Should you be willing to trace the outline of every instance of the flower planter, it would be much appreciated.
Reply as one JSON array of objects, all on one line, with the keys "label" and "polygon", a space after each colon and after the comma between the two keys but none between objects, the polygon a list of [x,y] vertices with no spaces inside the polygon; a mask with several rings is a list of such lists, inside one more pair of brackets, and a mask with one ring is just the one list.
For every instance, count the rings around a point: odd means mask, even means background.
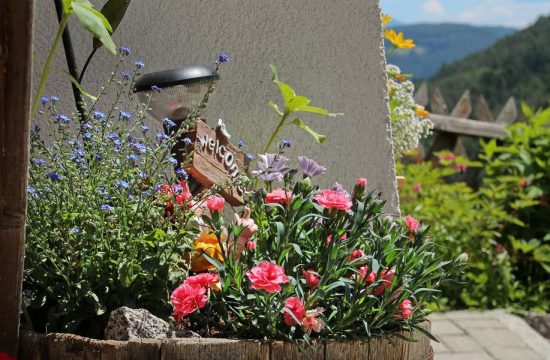
[{"label": "flower planter", "polygon": [[[352,360],[356,359],[413,360],[433,360],[433,354],[428,337],[418,331],[412,332],[403,331],[402,335],[418,341],[410,342],[397,338],[376,338],[370,342],[357,340],[343,341],[328,340],[320,342],[315,349],[308,348],[305,343],[307,355],[301,352],[296,344],[280,341],[238,340],[211,338],[191,338],[158,340],[154,339],[142,339],[125,341],[96,340],[69,334],[50,334],[46,335],[29,332],[22,332],[20,342],[20,359],[25,360],[70,360],[74,359],[129,360],[157,360],[196,359],[207,360],[222,359],[226,360],[237,359],[255,359],[264,360],[287,359],[332,359]],[[430,330],[430,323],[426,322],[421,325],[426,330]]]}]

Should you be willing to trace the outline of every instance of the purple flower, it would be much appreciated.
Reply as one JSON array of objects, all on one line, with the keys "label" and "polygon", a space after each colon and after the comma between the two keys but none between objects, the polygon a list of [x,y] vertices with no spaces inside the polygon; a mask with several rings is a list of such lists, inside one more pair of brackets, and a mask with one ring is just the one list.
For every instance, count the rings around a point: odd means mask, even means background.
[{"label": "purple flower", "polygon": [[305,175],[309,177],[313,177],[318,175],[322,175],[326,171],[326,167],[320,165],[316,162],[315,161],[304,156],[299,156],[298,158],[302,171]]},{"label": "purple flower", "polygon": [[162,89],[156,85],[152,85],[154,86],[151,86],[151,90],[155,92],[161,92]]},{"label": "purple flower", "polygon": [[53,181],[60,181],[61,179],[61,178],[58,174],[54,172],[49,172],[51,173],[47,173],[46,176],[47,177]]},{"label": "purple flower", "polygon": [[139,156],[135,154],[131,154],[127,156],[127,159],[131,161],[136,162],[139,160]]},{"label": "purple flower", "polygon": [[177,159],[176,159],[173,157],[169,157],[167,160],[171,163],[175,165],[177,165]]},{"label": "purple flower", "polygon": [[188,175],[186,171],[182,168],[177,168],[175,171],[176,174],[185,178],[188,178]]},{"label": "purple flower", "polygon": [[33,161],[35,164],[41,166],[39,165],[44,165],[46,163],[45,160],[41,159],[34,159]]},{"label": "purple flower", "polygon": [[50,101],[54,104],[59,101],[59,98],[56,96],[51,96],[50,99]]},{"label": "purple flower", "polygon": [[176,126],[176,125],[173,121],[166,117],[164,117],[163,119],[162,117],[162,122],[169,128]]},{"label": "purple flower", "polygon": [[132,119],[132,115],[129,113],[124,111],[120,111],[119,114],[119,115],[122,120],[129,121]]},{"label": "purple flower", "polygon": [[92,128],[92,125],[88,123],[83,123],[81,127],[82,130],[88,130]]},{"label": "purple flower", "polygon": [[106,204],[102,205],[101,204],[100,210],[103,211],[113,211],[114,209],[113,207]]},{"label": "purple flower", "polygon": [[239,148],[244,147],[245,145],[244,141],[242,140],[238,140],[237,144]]},{"label": "purple flower", "polygon": [[80,232],[80,228],[76,226],[74,227],[70,230],[70,234],[75,234],[79,232]]},{"label": "purple flower", "polygon": [[41,100],[42,105],[45,105],[49,100],[49,98],[47,97],[41,97],[40,102]]},{"label": "purple flower", "polygon": [[161,133],[157,133],[156,136],[157,140],[159,140],[160,141],[169,139],[169,136],[165,135],[167,134]]},{"label": "purple flower", "polygon": [[105,115],[103,112],[98,111],[94,111],[93,113],[93,117],[98,120],[103,121],[104,121],[106,116]]},{"label": "purple flower", "polygon": [[183,143],[186,145],[192,145],[193,141],[192,143],[192,140],[186,137],[186,138],[183,139]]},{"label": "purple flower", "polygon": [[344,193],[348,196],[349,196],[348,192],[345,189],[340,183],[336,182],[332,185],[331,190],[339,192],[343,192]]},{"label": "purple flower", "polygon": [[149,129],[149,127],[144,125],[142,126],[141,127],[141,131],[142,133],[146,133]]},{"label": "purple flower", "polygon": [[36,189],[34,187],[30,186],[29,185],[27,189],[27,193],[28,193],[32,195],[36,194]]},{"label": "purple flower", "polygon": [[145,145],[141,143],[132,143],[131,146],[133,149],[140,153],[145,153],[146,151],[146,145]]},{"label": "purple flower", "polygon": [[218,61],[222,63],[229,61],[230,59],[229,55],[225,53],[221,53],[218,58]]},{"label": "purple flower", "polygon": [[107,139],[114,140],[119,138],[119,134],[117,133],[110,133],[105,136]]},{"label": "purple flower", "polygon": [[290,140],[286,139],[284,139],[282,145],[284,147],[288,147],[289,149],[292,145],[292,142]]},{"label": "purple flower", "polygon": [[134,143],[138,141],[138,138],[132,135],[128,135],[126,139],[129,143]]},{"label": "purple flower", "polygon": [[101,154],[99,153],[95,153],[94,155],[94,159],[99,160],[101,160],[103,158]]},{"label": "purple flower", "polygon": [[245,155],[247,156],[246,157],[250,160],[254,159],[255,157],[253,154],[249,153]]},{"label": "purple flower", "polygon": [[119,180],[115,182],[116,186],[121,187],[127,189],[131,186],[128,183],[128,182],[121,180]]},{"label": "purple flower", "polygon": [[127,47],[121,47],[118,49],[120,54],[124,56],[129,56],[131,53],[131,49]]},{"label": "purple flower", "polygon": [[85,132],[84,134],[83,132],[83,137],[87,140],[91,140],[93,136],[91,133],[87,132]]},{"label": "purple flower", "polygon": [[70,118],[67,116],[63,114],[60,114],[56,116],[56,119],[59,121],[65,123],[63,124],[68,124],[70,122]]},{"label": "purple flower", "polygon": [[144,67],[144,65],[145,65],[143,61],[137,60],[139,61],[135,61],[134,64],[136,67],[136,68],[140,69]]},{"label": "purple flower", "polygon": [[258,170],[252,172],[253,175],[259,177],[265,181],[283,181],[284,175],[289,169],[286,165],[289,159],[281,155],[275,154],[264,154],[262,155],[258,155],[259,158],[258,163]]},{"label": "purple flower", "polygon": [[120,74],[123,79],[125,80],[129,80],[130,78],[130,73],[127,71],[122,71]]},{"label": "purple flower", "polygon": [[107,195],[107,191],[106,191],[105,187],[99,187],[98,190],[98,194],[103,195]]}]

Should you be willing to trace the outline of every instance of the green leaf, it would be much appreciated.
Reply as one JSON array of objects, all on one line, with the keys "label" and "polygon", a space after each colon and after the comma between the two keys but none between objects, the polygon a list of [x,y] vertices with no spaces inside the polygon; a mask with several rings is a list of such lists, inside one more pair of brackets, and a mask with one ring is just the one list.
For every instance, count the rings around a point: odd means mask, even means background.
[{"label": "green leaf", "polygon": [[323,143],[326,141],[327,137],[324,135],[319,134],[309,127],[300,119],[296,118],[291,123],[297,126],[301,129],[305,131],[315,138],[315,140],[319,143]]},{"label": "green leaf", "polygon": [[97,97],[90,94],[86,91],[84,89],[81,85],[69,72],[65,71],[64,72],[69,78],[70,82],[74,84],[77,87],[81,94],[89,98],[93,101],[97,101]]},{"label": "green leaf", "polygon": [[550,245],[543,245],[536,249],[533,254],[534,254],[534,259],[542,265],[546,271],[550,273]]},{"label": "green leaf", "polygon": [[62,5],[63,3],[63,10],[64,14],[70,14],[72,12],[71,7],[71,3],[74,1],[72,0],[63,0]]},{"label": "green leaf", "polygon": [[279,80],[278,77],[277,70],[275,66],[275,65],[272,64],[268,65],[270,66],[272,73],[272,81],[274,81],[274,82]]},{"label": "green leaf", "polygon": [[[111,33],[113,33],[118,27],[126,12],[131,0],[109,0],[105,4],[101,10],[101,12],[104,16],[112,28]],[[94,49],[101,47],[102,43],[95,37],[93,45]]]},{"label": "green leaf", "polygon": [[292,112],[296,111],[297,108],[302,107],[307,107],[307,106],[310,102],[311,101],[307,98],[303,96],[293,96],[287,103],[287,111]]},{"label": "green leaf", "polygon": [[113,30],[112,29],[104,15],[94,9],[92,4],[86,0],[75,0],[72,4],[72,8],[81,25],[95,37],[99,39],[110,53],[114,55],[116,54],[116,47],[108,32]]},{"label": "green leaf", "polygon": [[296,95],[293,89],[288,85],[282,82],[278,81],[274,81],[278,86],[283,97],[285,102],[286,108],[289,108],[289,103],[290,105],[291,101]]}]

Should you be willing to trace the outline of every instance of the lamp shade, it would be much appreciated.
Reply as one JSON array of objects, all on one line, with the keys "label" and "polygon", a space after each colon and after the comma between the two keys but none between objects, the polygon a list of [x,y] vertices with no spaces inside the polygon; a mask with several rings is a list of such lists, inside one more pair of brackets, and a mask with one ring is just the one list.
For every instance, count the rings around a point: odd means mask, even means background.
[{"label": "lamp shade", "polygon": [[[159,120],[165,117],[174,120],[181,120],[186,118],[200,102],[203,98],[208,89],[211,80],[219,80],[219,75],[214,73],[213,69],[202,65],[199,65],[145,74],[138,79],[135,85],[135,90],[141,102],[145,103],[149,101],[150,112],[153,117]],[[161,91],[152,89],[157,86]]]}]

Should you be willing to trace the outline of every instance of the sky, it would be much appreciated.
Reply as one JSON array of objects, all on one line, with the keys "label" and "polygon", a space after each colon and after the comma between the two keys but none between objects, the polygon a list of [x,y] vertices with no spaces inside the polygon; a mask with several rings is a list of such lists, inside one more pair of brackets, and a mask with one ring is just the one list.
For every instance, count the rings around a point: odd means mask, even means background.
[{"label": "sky", "polygon": [[444,22],[465,23],[475,25],[490,25],[523,28],[533,23],[540,15],[550,15],[550,0],[381,0],[383,12],[388,14],[398,21],[408,24],[412,23],[429,22],[435,23]]}]

